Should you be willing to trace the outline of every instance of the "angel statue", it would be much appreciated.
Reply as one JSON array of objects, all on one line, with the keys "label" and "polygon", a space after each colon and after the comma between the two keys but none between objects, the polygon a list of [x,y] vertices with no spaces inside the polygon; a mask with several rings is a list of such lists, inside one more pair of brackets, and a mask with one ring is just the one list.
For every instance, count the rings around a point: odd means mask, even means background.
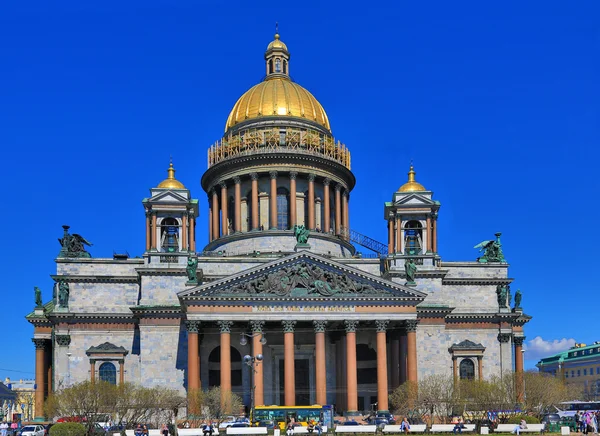
[{"label": "angel statue", "polygon": [[522,294],[519,288],[516,292],[515,297],[515,301],[514,299],[515,304],[514,309],[521,309],[521,306]]},{"label": "angel statue", "polygon": [[308,229],[306,229],[304,225],[295,225],[293,229],[298,244],[307,244],[308,239],[310,233]]},{"label": "angel statue", "polygon": [[41,290],[38,288],[40,287],[35,286],[34,288],[35,302],[36,308],[40,308],[44,305],[42,303],[42,299]]},{"label": "angel statue", "polygon": [[483,263],[493,262],[506,263],[506,261],[503,254],[501,241],[500,240],[501,233],[499,232],[495,234],[497,240],[487,240],[477,244],[474,248],[484,252],[484,254],[476,259],[478,262]]},{"label": "angel statue", "polygon": [[92,256],[85,250],[85,245],[89,246],[93,245],[79,234],[69,234],[68,230],[71,226],[63,225],[64,233],[63,238],[59,238],[58,240],[62,247],[58,257],[83,258],[89,258]]},{"label": "angel statue", "polygon": [[187,262],[186,271],[188,278],[188,283],[190,283],[197,284],[198,282],[197,273],[198,261],[197,257],[191,256],[189,256]]}]

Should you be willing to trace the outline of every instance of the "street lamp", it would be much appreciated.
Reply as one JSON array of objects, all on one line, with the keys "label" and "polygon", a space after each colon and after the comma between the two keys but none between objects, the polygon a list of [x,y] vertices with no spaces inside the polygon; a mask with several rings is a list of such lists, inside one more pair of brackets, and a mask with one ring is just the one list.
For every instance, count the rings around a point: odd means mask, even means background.
[{"label": "street lamp", "polygon": [[254,334],[249,334],[242,332],[240,337],[240,345],[245,346],[248,342],[247,338],[252,338],[256,337],[260,335],[261,337],[260,341],[262,345],[266,345],[267,344],[267,340],[264,334],[265,333],[260,332],[252,333]]},{"label": "street lamp", "polygon": [[[263,354],[258,354],[255,356],[245,355],[243,359],[244,363],[252,370],[252,378],[251,382],[252,382],[251,396],[250,421],[250,425],[252,425],[254,418],[254,403],[255,383],[255,379],[254,375],[257,373],[256,366],[263,361]],[[261,343],[264,339],[266,341],[263,336]]]}]

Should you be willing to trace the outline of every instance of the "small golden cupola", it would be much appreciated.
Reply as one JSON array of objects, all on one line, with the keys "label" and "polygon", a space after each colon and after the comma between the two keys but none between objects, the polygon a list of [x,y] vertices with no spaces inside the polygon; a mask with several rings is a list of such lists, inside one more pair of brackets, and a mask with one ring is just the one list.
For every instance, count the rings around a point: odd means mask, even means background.
[{"label": "small golden cupola", "polygon": [[175,177],[175,169],[171,160],[169,167],[167,171],[169,176],[156,187],[166,189],[186,189],[184,185],[179,181]]},{"label": "small golden cupola", "polygon": [[418,183],[415,179],[416,172],[414,171],[414,167],[411,162],[410,168],[408,174],[408,181],[398,189],[399,192],[412,192],[427,191],[425,187],[422,184]]},{"label": "small golden cupola", "polygon": [[286,45],[280,40],[280,36],[277,32],[274,36],[274,40],[268,45],[265,55],[267,80],[271,78],[284,76],[289,78],[289,63],[290,55]]}]

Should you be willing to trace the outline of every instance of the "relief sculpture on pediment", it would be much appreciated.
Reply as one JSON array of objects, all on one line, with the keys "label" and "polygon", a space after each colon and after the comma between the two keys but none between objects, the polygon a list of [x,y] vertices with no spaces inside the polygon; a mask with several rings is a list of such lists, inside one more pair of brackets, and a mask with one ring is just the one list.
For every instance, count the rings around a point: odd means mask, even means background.
[{"label": "relief sculpture on pediment", "polygon": [[228,290],[230,294],[258,295],[266,296],[271,295],[281,297],[286,296],[299,297],[311,295],[328,297],[340,294],[378,294],[377,290],[370,285],[352,280],[348,275],[340,274],[323,268],[317,265],[304,262],[281,268],[271,273],[239,283]]}]

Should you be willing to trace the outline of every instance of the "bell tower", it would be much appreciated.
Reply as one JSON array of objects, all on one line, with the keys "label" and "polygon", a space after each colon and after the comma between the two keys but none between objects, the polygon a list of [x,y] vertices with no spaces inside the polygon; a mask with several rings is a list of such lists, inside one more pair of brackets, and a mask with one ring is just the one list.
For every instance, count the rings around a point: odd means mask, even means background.
[{"label": "bell tower", "polygon": [[416,174],[412,162],[408,174],[408,181],[393,194],[392,202],[385,202],[384,217],[388,222],[388,253],[398,256],[417,256],[437,254],[437,219],[440,203],[432,199],[433,192],[428,190],[421,184],[416,181]]},{"label": "bell tower", "polygon": [[196,253],[195,225],[198,214],[198,201],[191,198],[190,191],[179,181],[175,177],[175,170],[171,161],[167,171],[168,175],[166,179],[150,190],[151,194],[150,198],[145,198],[142,202],[146,212],[146,253],[157,253],[174,255],[171,259],[177,262],[177,254],[183,254]]}]

